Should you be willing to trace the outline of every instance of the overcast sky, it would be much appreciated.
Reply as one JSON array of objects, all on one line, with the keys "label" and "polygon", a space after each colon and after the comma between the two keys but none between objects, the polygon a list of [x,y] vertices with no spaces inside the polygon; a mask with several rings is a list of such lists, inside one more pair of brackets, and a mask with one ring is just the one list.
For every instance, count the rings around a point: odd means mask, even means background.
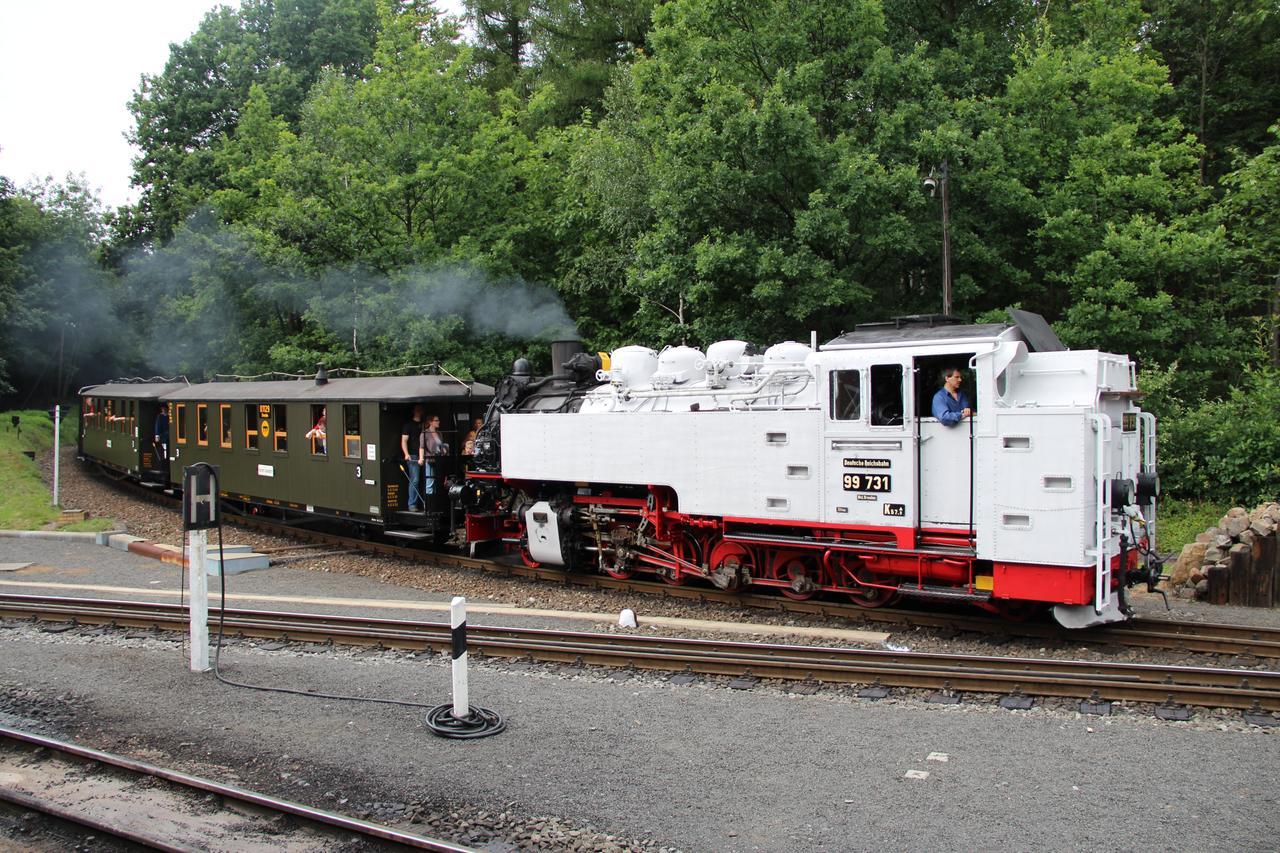
[{"label": "overcast sky", "polygon": [[[0,0],[0,173],[21,187],[33,179],[50,175],[60,181],[69,173],[84,173],[108,209],[136,199],[137,193],[128,185],[134,151],[123,136],[133,125],[127,105],[143,73],[157,74],[163,70],[171,43],[185,41],[197,28],[206,12],[222,4],[239,7],[239,0],[43,0]],[[460,0],[447,0],[437,6],[457,11]]]},{"label": "overcast sky", "polygon": [[64,0],[56,3],[36,0],[0,0],[0,173],[19,186],[49,174],[61,181],[68,172],[85,174],[109,208],[137,198],[129,185],[131,150],[123,135],[133,123],[127,104],[143,73],[162,72],[171,42],[181,42],[194,32],[206,12],[220,4],[213,0]]}]

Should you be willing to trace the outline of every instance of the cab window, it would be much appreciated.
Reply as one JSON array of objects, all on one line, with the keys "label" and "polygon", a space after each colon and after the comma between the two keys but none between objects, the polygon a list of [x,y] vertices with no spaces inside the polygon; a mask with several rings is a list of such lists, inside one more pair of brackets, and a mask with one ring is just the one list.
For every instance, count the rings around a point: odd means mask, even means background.
[{"label": "cab window", "polygon": [[916,408],[916,416],[920,418],[932,418],[932,404],[934,397],[943,386],[943,371],[954,367],[960,370],[962,379],[961,390],[969,401],[970,407],[974,412],[978,411],[980,401],[976,379],[976,371],[968,367],[974,353],[966,352],[943,355],[919,357],[915,359],[915,368],[914,393]]},{"label": "cab window", "polygon": [[830,372],[830,420],[861,420],[861,397],[860,370],[840,370]]},{"label": "cab window", "polygon": [[871,371],[871,425],[876,426],[900,426],[903,422],[904,408],[903,369],[901,364],[873,365]]}]

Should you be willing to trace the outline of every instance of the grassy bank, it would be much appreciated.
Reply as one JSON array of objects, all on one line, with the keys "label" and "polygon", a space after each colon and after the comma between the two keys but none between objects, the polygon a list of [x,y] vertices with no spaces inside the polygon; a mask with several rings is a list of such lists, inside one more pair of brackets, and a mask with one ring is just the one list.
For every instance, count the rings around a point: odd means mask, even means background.
[{"label": "grassy bank", "polygon": [[1172,552],[1180,552],[1184,545],[1194,541],[1196,536],[1211,527],[1215,526],[1231,507],[1211,502],[1165,499],[1160,502],[1158,523],[1157,548],[1161,553]]},{"label": "grassy bank", "polygon": [[[53,420],[47,412],[32,410],[0,412],[0,482],[5,486],[0,491],[0,529],[36,529],[58,518],[59,510],[51,505],[51,494],[41,477],[38,460],[48,459],[53,443]],[[79,418],[73,413],[70,418],[64,418],[61,425],[61,442],[63,446],[75,445]],[[17,428],[12,424],[15,415],[20,420]],[[27,452],[34,453],[35,459],[28,458]]]}]

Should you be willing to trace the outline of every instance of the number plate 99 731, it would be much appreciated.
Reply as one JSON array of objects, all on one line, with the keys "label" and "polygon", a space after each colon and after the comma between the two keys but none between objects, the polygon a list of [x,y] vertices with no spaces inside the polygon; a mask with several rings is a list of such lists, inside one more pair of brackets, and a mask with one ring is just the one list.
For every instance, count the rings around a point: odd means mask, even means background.
[{"label": "number plate 99 731", "polygon": [[891,492],[891,475],[870,473],[843,473],[843,489],[847,491],[874,492]]}]

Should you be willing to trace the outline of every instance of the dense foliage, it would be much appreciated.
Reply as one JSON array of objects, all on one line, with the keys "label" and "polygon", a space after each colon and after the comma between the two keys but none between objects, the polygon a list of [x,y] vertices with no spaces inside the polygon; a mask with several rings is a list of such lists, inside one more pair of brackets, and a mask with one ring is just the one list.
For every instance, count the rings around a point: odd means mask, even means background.
[{"label": "dense foliage", "polygon": [[884,0],[467,0],[465,20],[440,15],[428,0],[245,0],[212,12],[159,73],[145,76],[132,102],[139,202],[106,216],[80,181],[0,191],[0,389],[46,399],[107,373],[310,371],[316,362],[372,368],[439,362],[452,372],[493,380],[512,357],[576,329],[590,345],[705,343],[732,335],[761,341],[834,335],[860,321],[940,309],[940,203],[922,190],[923,176],[948,169],[955,313],[987,319],[1014,305],[1045,314],[1069,344],[1134,354],[1164,424],[1167,480],[1182,494],[1249,500],[1275,490],[1275,462],[1241,462],[1243,451],[1276,454],[1277,314],[1280,310],[1280,141],[1280,21],[1274,8],[1257,0],[1074,2]]}]

